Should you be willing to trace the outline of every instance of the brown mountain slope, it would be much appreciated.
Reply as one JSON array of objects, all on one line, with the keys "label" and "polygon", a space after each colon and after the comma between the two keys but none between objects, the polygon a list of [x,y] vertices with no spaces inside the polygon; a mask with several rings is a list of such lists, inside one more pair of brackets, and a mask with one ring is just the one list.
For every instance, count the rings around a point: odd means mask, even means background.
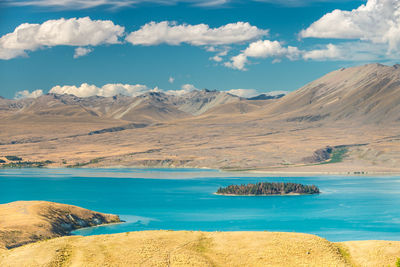
[{"label": "brown mountain slope", "polygon": [[165,122],[190,117],[201,114],[215,107],[228,103],[238,102],[242,99],[224,92],[206,90],[200,91],[196,90],[180,96],[171,95],[160,92],[151,92],[135,97],[119,95],[112,97],[103,97],[95,96],[84,98],[77,97],[73,95],[62,95],[52,94],[44,95],[35,99],[28,99],[14,100],[0,99],[0,105],[1,115],[4,119],[29,121],[30,120],[50,120],[59,119],[85,122],[89,122],[101,120],[117,120],[141,123]]},{"label": "brown mountain slope", "polygon": [[217,105],[217,106],[213,107],[209,109],[201,115],[207,116],[210,115],[217,115],[215,116],[222,115],[237,115],[244,114],[257,111],[261,109],[263,107],[265,107],[276,101],[275,99],[267,100],[254,100],[240,99],[239,101],[235,101]]},{"label": "brown mountain slope", "polygon": [[39,97],[36,99],[24,99],[14,102],[14,105],[9,106],[8,119],[11,120],[30,121],[34,120],[47,121],[56,120],[61,118],[64,120],[71,120],[73,121],[77,119],[87,121],[96,121],[97,114],[94,112],[72,101],[65,101],[65,97],[52,94]]},{"label": "brown mountain slope", "polygon": [[326,75],[285,96],[272,105],[266,108],[264,114],[279,116],[289,121],[318,121],[323,120],[331,122],[336,121],[350,120],[361,124],[370,123],[389,123],[398,122],[400,118],[400,70],[399,65],[390,66],[386,66],[379,64],[370,64],[362,66],[337,70]]},{"label": "brown mountain slope", "polygon": [[174,103],[178,108],[178,109],[191,114],[195,115],[199,115],[204,113],[211,109],[225,104],[238,102],[241,98],[231,94],[214,90],[209,90],[205,89],[200,91],[198,90],[194,90],[174,99]]},{"label": "brown mountain slope", "polygon": [[135,97],[121,96],[121,95],[110,98],[105,98],[102,104],[96,104],[96,109],[103,109],[101,116],[115,119],[119,119],[132,122],[145,123],[163,122],[187,117],[192,115],[181,111],[176,107],[173,104],[170,96],[163,93],[155,92],[151,92]]}]

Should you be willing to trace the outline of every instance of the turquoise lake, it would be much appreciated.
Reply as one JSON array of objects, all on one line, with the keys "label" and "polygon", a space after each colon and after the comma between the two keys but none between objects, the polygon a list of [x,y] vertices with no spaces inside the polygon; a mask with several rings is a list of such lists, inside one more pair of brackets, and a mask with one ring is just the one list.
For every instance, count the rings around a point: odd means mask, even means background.
[{"label": "turquoise lake", "polygon": [[[400,240],[400,177],[331,176],[297,177],[268,177],[261,174],[235,173],[228,173],[211,170],[191,169],[12,169],[0,171],[0,203],[22,200],[45,200],[75,205],[101,212],[118,214],[126,223],[82,229],[73,233],[83,235],[105,234],[132,231],[165,229],[174,230],[232,231],[274,231],[297,232],[315,234],[333,241],[378,239],[389,240]],[[261,182],[282,182],[314,184],[323,192],[319,195],[295,196],[251,197],[233,197],[212,195],[219,187],[234,184]]]}]

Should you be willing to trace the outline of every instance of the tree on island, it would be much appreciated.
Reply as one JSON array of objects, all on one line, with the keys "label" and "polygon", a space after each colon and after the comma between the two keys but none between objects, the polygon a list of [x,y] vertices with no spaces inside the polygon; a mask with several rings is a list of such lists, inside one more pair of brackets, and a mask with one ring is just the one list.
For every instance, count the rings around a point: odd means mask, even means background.
[{"label": "tree on island", "polygon": [[5,156],[6,159],[10,161],[22,161],[22,158],[17,156]]},{"label": "tree on island", "polygon": [[230,185],[224,188],[220,187],[216,193],[219,194],[224,195],[273,195],[296,194],[316,194],[320,193],[319,189],[314,185],[305,185],[294,183],[276,183],[260,182],[258,183],[244,185],[246,184],[236,185]]}]

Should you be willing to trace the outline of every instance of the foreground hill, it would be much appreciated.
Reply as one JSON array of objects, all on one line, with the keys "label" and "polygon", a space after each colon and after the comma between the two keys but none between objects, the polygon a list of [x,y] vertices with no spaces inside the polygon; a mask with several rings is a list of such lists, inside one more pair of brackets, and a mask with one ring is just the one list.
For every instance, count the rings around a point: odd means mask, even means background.
[{"label": "foreground hill", "polygon": [[395,266],[400,256],[400,241],[356,241],[333,243],[311,234],[267,232],[210,232],[188,231],[146,231],[94,236],[70,236],[60,237],[79,227],[119,221],[119,216],[99,213],[74,206],[42,201],[20,201],[0,205],[0,266],[191,266],[364,266]]},{"label": "foreground hill", "polygon": [[99,213],[74,206],[50,202],[40,201],[19,201],[0,205],[0,248],[11,248],[38,241],[61,236],[68,235],[71,231],[79,228],[114,222],[120,222],[119,217],[115,215]]},{"label": "foreground hill", "polygon": [[369,173],[400,173],[400,65],[386,66],[375,63],[362,66],[337,70],[285,96],[269,99],[262,97],[251,100],[216,91],[204,90],[175,95],[158,92],[150,92],[137,97],[124,96],[79,98],[75,96],[50,94],[34,99],[14,100],[0,99],[0,135],[1,161],[8,155],[22,157],[23,161],[40,162],[53,161],[52,167],[108,167],[112,166],[167,167],[205,167],[221,169],[258,170],[271,172],[332,173],[356,174]]},{"label": "foreground hill", "polygon": [[337,243],[333,243],[313,235],[292,233],[254,232],[221,232],[163,231],[144,231],[118,234],[83,237],[79,236],[63,237],[24,246],[6,251],[0,251],[0,266],[7,266],[297,266],[361,266],[365,267],[386,266],[395,266],[400,250],[400,242],[388,241],[364,241]]}]

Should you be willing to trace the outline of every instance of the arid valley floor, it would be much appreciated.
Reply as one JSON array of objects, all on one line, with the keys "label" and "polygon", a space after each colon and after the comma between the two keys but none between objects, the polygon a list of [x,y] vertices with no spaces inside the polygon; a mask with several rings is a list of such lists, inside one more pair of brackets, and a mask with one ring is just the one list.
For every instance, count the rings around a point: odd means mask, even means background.
[{"label": "arid valley floor", "polygon": [[249,100],[222,92],[206,90],[190,92],[182,96],[174,96],[155,92],[132,98],[123,96],[81,98],[70,95],[45,95],[35,99],[14,100],[0,99],[0,143],[2,159],[10,163],[4,156],[11,155],[21,157],[23,161],[36,162],[52,161],[47,167],[108,167],[112,166],[169,167],[199,167],[235,170],[249,170],[273,172],[322,173],[360,174],[365,173],[400,173],[400,117],[399,113],[400,69],[398,65],[392,66],[370,64],[364,66],[337,70],[283,97],[260,100]]}]

